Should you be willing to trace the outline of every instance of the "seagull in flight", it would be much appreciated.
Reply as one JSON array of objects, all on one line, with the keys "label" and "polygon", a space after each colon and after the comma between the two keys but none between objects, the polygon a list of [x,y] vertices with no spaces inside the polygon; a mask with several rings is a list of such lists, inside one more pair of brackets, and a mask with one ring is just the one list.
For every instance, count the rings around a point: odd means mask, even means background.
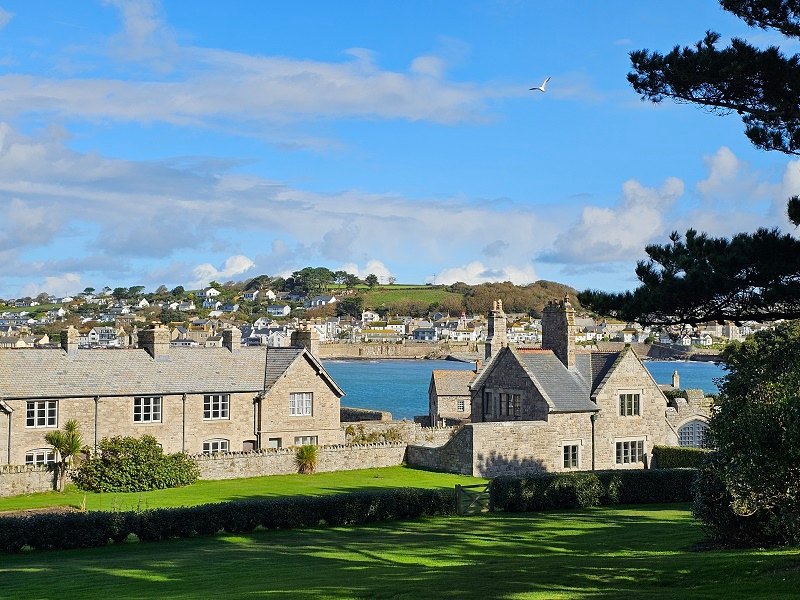
[{"label": "seagull in flight", "polygon": [[530,91],[534,91],[537,90],[543,92],[545,92],[547,84],[550,80],[552,78],[548,76],[543,82],[540,86],[530,88]]}]

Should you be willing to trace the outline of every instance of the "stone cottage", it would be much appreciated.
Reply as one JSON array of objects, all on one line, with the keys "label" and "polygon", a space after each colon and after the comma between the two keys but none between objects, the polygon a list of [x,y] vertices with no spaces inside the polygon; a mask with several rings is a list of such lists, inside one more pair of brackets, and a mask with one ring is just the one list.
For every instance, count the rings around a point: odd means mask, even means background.
[{"label": "stone cottage", "polygon": [[45,434],[76,418],[85,442],[94,448],[103,437],[150,434],[155,437],[167,452],[185,451],[189,453],[250,450],[308,444],[337,444],[343,441],[340,425],[340,399],[344,394],[313,354],[314,337],[310,331],[296,331],[293,348],[241,347],[241,334],[237,328],[222,331],[222,347],[201,349],[170,347],[170,331],[161,325],[138,332],[138,348],[113,350],[79,350],[77,332],[73,327],[62,332],[61,349],[0,351],[0,464],[41,464],[52,460],[53,454],[44,441]]},{"label": "stone cottage", "polygon": [[498,301],[490,314],[486,365],[469,383],[471,409],[468,424],[445,446],[438,448],[408,448],[410,462],[474,475],[491,476],[524,472],[643,468],[648,466],[653,445],[678,445],[681,425],[707,421],[708,414],[699,403],[677,402],[672,406],[630,346],[619,352],[590,352],[576,349],[574,311],[568,299],[547,305],[542,316],[542,349],[521,351],[508,344],[505,337],[506,317]]}]

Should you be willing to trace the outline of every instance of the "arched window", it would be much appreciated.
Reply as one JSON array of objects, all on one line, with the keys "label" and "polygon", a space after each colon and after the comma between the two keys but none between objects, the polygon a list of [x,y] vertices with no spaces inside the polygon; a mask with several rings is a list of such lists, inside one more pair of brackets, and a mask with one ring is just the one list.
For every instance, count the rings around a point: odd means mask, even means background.
[{"label": "arched window", "polygon": [[686,423],[678,429],[679,445],[685,447],[706,448],[708,440],[708,426],[706,422],[698,419]]}]

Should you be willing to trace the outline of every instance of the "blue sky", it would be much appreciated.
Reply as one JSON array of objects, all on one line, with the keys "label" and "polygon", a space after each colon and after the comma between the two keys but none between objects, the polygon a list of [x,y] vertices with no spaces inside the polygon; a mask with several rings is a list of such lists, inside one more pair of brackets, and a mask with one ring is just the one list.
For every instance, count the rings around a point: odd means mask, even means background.
[{"label": "blue sky", "polygon": [[[233,0],[226,1],[0,1],[0,297],[74,293],[88,287],[201,285],[321,266],[410,283],[556,280],[578,288],[629,289],[636,286],[633,270],[647,243],[665,242],[670,231],[694,227],[720,236],[769,225],[791,230],[783,212],[787,196],[800,193],[800,160],[751,148],[736,115],[718,117],[688,105],[643,103],[627,84],[631,49],[666,50],[700,40],[707,28],[794,53],[799,51],[776,34],[750,29],[710,0],[656,1],[327,1],[299,3]],[[545,93],[528,90],[552,76]]]}]

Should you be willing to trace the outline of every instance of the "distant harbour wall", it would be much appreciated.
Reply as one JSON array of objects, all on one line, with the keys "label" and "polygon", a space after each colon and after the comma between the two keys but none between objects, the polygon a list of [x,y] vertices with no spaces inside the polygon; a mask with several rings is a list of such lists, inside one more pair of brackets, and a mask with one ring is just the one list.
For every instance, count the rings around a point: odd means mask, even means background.
[{"label": "distant harbour wall", "polygon": [[416,342],[406,341],[402,343],[391,344],[383,343],[320,343],[317,354],[320,359],[384,359],[388,358],[407,359],[445,358],[449,355],[482,355],[483,343],[471,342]]}]

